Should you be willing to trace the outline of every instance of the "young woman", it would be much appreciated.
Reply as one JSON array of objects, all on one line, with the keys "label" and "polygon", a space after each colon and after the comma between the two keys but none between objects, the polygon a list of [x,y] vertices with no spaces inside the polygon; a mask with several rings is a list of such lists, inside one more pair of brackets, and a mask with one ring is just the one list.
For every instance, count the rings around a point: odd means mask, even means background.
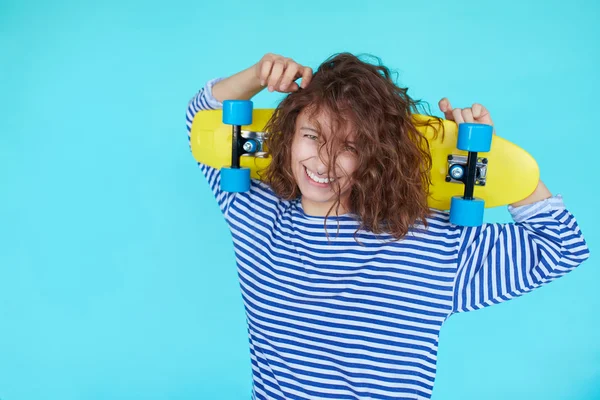
[{"label": "young woman", "polygon": [[[199,164],[231,229],[248,323],[254,382],[253,399],[429,399],[435,379],[438,336],[443,322],[454,313],[474,310],[519,296],[571,271],[588,257],[589,251],[573,215],[566,209],[560,196],[552,196],[542,182],[530,197],[508,207],[515,222],[470,228],[451,225],[447,213],[427,208],[430,159],[426,140],[417,130],[411,117],[419,105],[394,83],[386,66],[371,64],[345,52],[327,59],[313,76],[312,70],[280,55],[266,54],[257,64],[229,78],[210,80],[189,103],[187,114],[188,135],[195,114],[202,110],[220,108],[225,99],[249,99],[263,89],[287,93],[267,127],[272,161],[261,182],[253,179],[249,193],[221,192],[219,170]],[[481,105],[454,110],[446,98],[438,104],[447,119],[492,124],[488,111]]]}]

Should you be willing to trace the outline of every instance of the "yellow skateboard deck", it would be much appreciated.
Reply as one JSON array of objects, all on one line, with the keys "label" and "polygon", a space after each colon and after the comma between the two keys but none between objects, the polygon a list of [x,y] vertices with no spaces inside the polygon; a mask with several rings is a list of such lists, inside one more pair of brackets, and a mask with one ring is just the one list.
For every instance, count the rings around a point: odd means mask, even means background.
[{"label": "yellow skateboard deck", "polygon": [[[508,205],[528,197],[536,188],[539,181],[539,169],[535,160],[528,152],[511,142],[494,134],[490,152],[478,153],[480,180],[485,185],[476,185],[474,189],[474,197],[484,200],[486,208]],[[431,208],[442,210],[449,210],[452,196],[462,196],[464,192],[464,184],[449,178],[449,169],[452,164],[466,159],[467,152],[457,149],[458,126],[454,121],[443,120],[444,135],[439,134],[434,140],[434,129],[430,127],[419,128],[429,140],[432,162],[430,195],[428,203]],[[199,162],[217,168],[231,166],[232,126],[222,123],[222,110],[198,111],[193,122],[191,132],[191,147],[194,158]],[[252,113],[252,124],[242,126],[242,132],[262,132],[273,113],[274,109],[254,109]],[[261,157],[246,155],[240,157],[240,166],[250,168],[252,178],[259,179],[257,171],[266,167],[271,159],[268,153]],[[432,117],[416,114],[414,120],[425,120]],[[454,157],[452,161],[448,161],[450,156]]]}]

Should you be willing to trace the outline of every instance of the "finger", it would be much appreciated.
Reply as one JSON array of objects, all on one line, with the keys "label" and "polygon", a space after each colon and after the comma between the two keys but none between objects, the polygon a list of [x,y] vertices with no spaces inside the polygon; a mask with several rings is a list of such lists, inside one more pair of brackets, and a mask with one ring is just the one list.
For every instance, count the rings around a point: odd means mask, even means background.
[{"label": "finger", "polygon": [[480,104],[476,103],[474,103],[471,108],[473,113],[473,117],[478,120],[481,115],[482,110],[482,106]]},{"label": "finger", "polygon": [[471,108],[465,108],[464,110],[463,108],[461,114],[464,121],[464,122],[469,123],[473,123],[475,122]]},{"label": "finger", "polygon": [[438,104],[440,109],[444,114],[445,118],[449,120],[454,120],[454,118],[452,114],[452,107],[449,101],[445,96],[444,98],[440,100]]},{"label": "finger", "polygon": [[287,67],[284,73],[279,86],[279,90],[283,91],[287,89],[296,78],[297,80],[299,67],[297,63],[290,63]]},{"label": "finger", "polygon": [[279,60],[276,60],[272,68],[271,73],[268,79],[268,89],[271,93],[273,91],[280,80],[282,76],[282,73],[284,69],[284,65],[283,61]]},{"label": "finger", "polygon": [[271,72],[272,67],[274,62],[270,60],[266,60],[262,63],[260,71],[260,81],[262,86],[265,86],[268,78]]},{"label": "finger", "polygon": [[299,87],[299,86],[296,82],[292,82],[287,88],[288,89],[284,92],[294,92],[298,91]]},{"label": "finger", "polygon": [[473,114],[474,119],[479,123],[493,125],[493,120],[492,122],[491,116],[489,112],[483,105],[476,103],[475,102],[472,106]]},{"label": "finger", "polygon": [[452,110],[452,119],[458,124],[464,123],[465,122],[462,115],[462,109],[458,108]]},{"label": "finger", "polygon": [[302,71],[302,79],[300,87],[302,88],[306,88],[312,79],[313,75],[313,70],[309,67],[304,67]]}]

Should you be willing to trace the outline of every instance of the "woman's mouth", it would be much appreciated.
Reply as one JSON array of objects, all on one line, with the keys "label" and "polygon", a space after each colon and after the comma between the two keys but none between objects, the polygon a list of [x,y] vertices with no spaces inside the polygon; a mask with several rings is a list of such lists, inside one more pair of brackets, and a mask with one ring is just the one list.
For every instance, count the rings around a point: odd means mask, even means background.
[{"label": "woman's mouth", "polygon": [[329,179],[331,178],[322,178],[304,166],[305,171],[305,175],[310,183],[316,186],[324,188],[329,186],[330,183],[335,181],[335,178]]}]

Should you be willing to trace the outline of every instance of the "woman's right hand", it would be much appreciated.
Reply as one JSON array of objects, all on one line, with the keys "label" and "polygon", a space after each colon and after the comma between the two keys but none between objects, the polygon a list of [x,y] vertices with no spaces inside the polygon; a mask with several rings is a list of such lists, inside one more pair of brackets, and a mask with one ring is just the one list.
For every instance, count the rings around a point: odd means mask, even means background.
[{"label": "woman's right hand", "polygon": [[[276,91],[284,93],[294,92],[300,88],[306,88],[312,78],[313,72],[311,68],[300,64],[289,58],[274,54],[268,53],[254,66],[256,77],[260,80],[260,84],[264,86],[268,85],[268,90],[271,92]],[[303,78],[300,86],[295,82],[299,78]]]}]

